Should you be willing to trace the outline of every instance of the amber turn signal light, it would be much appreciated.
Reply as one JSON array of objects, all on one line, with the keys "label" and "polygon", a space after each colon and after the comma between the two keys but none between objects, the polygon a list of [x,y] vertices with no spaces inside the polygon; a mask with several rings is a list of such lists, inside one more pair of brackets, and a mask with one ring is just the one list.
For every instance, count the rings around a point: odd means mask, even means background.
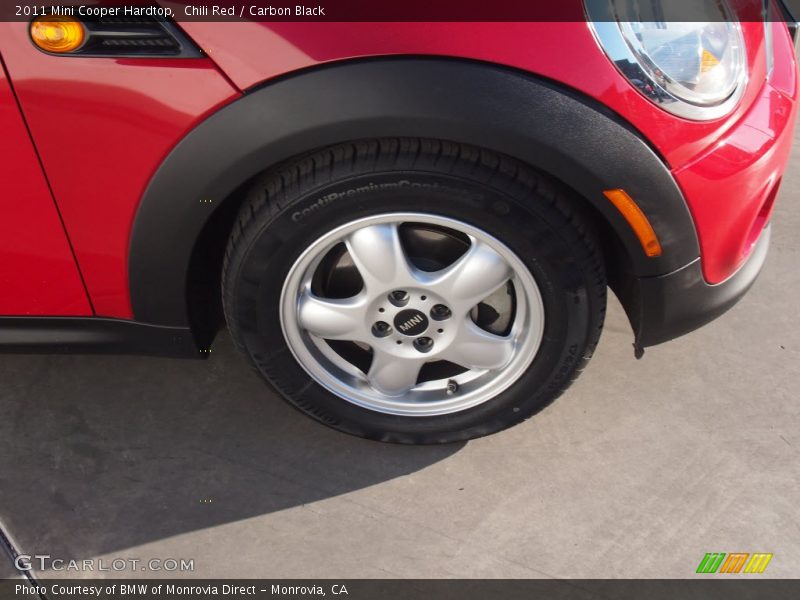
[{"label": "amber turn signal light", "polygon": [[33,20],[30,27],[30,35],[33,42],[38,48],[47,52],[63,54],[71,52],[81,47],[85,40],[86,36],[85,28],[81,22],[73,18],[54,16],[45,16]]},{"label": "amber turn signal light", "polygon": [[662,249],[660,243],[648,219],[641,209],[627,193],[621,189],[605,190],[603,193],[614,205],[627,221],[629,225],[636,235],[647,257],[657,257],[662,255]]}]

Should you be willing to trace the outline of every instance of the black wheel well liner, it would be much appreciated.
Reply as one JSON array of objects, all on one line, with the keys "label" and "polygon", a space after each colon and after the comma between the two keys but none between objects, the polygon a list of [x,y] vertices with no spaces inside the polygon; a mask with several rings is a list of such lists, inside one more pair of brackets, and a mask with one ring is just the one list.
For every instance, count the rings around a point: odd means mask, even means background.
[{"label": "black wheel well liner", "polygon": [[[593,208],[603,239],[612,287],[624,288],[625,279],[660,275],[674,271],[700,256],[694,225],[682,195],[663,160],[631,125],[597,102],[538,77],[494,65],[452,59],[393,57],[343,62],[304,71],[258,87],[205,120],[180,141],[154,174],[141,200],[131,236],[129,266],[131,300],[136,321],[168,326],[191,326],[199,347],[209,344],[218,327],[220,315],[218,287],[225,242],[249,181],[276,165],[319,148],[360,139],[407,137],[431,138],[469,144],[513,157],[561,181]],[[623,188],[636,200],[656,230],[664,251],[660,258],[647,258],[629,226],[601,192],[613,188]],[[623,299],[627,309],[636,299]]]}]

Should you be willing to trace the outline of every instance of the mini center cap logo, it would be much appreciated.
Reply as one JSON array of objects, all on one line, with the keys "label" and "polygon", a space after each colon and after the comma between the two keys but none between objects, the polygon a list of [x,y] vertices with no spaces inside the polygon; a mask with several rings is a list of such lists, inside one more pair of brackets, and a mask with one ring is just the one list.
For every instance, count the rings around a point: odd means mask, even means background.
[{"label": "mini center cap logo", "polygon": [[428,319],[421,311],[414,309],[405,309],[397,314],[394,319],[394,326],[399,332],[407,336],[416,336],[422,334],[427,330],[429,323]]}]

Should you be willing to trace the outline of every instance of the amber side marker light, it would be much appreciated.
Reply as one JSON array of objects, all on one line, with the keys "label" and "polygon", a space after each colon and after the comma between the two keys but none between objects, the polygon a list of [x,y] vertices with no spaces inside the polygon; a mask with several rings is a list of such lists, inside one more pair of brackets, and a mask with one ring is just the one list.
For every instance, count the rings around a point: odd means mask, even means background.
[{"label": "amber side marker light", "polygon": [[626,220],[638,238],[645,253],[648,257],[657,257],[662,255],[662,249],[660,243],[648,219],[639,207],[629,195],[622,189],[604,190],[604,195],[610,200]]},{"label": "amber side marker light", "polygon": [[33,42],[37,47],[46,52],[62,54],[71,52],[81,47],[85,40],[86,36],[85,28],[80,21],[68,17],[47,16],[34,19],[30,26],[30,35]]}]

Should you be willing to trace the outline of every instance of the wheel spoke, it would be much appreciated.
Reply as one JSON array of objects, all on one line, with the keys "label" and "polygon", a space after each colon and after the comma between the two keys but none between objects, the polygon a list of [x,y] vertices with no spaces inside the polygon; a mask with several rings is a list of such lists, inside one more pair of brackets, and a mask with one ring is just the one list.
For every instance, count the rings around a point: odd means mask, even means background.
[{"label": "wheel spoke", "polygon": [[361,296],[345,299],[325,299],[315,296],[309,292],[305,292],[300,299],[298,309],[298,320],[302,327],[314,335],[327,339],[357,341],[363,341],[367,339],[366,330],[363,317],[366,300]]},{"label": "wheel spoke", "polygon": [[512,270],[508,263],[494,250],[486,244],[475,240],[469,250],[452,265],[441,271],[431,274],[430,287],[443,297],[451,301],[453,305],[461,314],[465,313],[508,281],[512,275]]},{"label": "wheel spoke", "polygon": [[414,284],[416,280],[413,273],[413,267],[409,264],[401,243],[397,224],[380,224],[362,228],[351,234],[346,241],[346,246],[368,289],[372,289],[376,292],[393,287],[398,288]]},{"label": "wheel spoke", "polygon": [[477,369],[501,369],[513,358],[515,345],[512,339],[496,335],[485,331],[479,327],[467,316],[451,345],[442,353],[441,357],[466,368]]},{"label": "wheel spoke", "polygon": [[392,396],[402,395],[416,385],[420,370],[425,361],[424,359],[399,359],[379,350],[375,350],[372,362],[367,377],[370,384],[381,393]]}]

